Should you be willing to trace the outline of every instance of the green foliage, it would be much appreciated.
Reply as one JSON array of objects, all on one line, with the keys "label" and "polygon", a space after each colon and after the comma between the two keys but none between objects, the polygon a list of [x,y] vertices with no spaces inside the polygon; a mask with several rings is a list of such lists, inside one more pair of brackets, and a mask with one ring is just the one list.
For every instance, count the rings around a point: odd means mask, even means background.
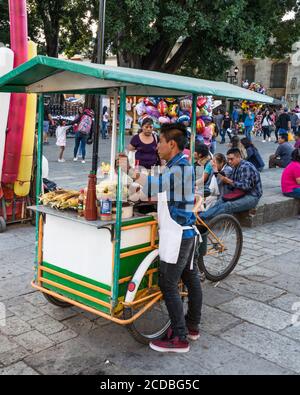
[{"label": "green foliage", "polygon": [[[282,58],[291,51],[291,45],[300,38],[300,6],[298,0],[144,0],[106,0],[105,45],[108,53],[116,54],[120,65],[196,76],[205,78],[222,79],[224,72],[231,63],[227,51],[243,52],[246,57],[265,57]],[[91,58],[95,56],[95,38],[92,32],[98,22],[98,12],[99,0],[27,0],[29,15],[29,36],[40,44],[40,53],[54,54],[63,52],[70,57],[77,53],[82,53]],[[8,19],[7,8],[8,0],[0,0],[0,40],[7,42]],[[291,10],[295,10],[295,19],[283,22],[282,17]]]},{"label": "green foliage", "polygon": [[5,44],[9,44],[9,20],[8,1],[6,0],[0,0],[0,42],[2,42]]}]

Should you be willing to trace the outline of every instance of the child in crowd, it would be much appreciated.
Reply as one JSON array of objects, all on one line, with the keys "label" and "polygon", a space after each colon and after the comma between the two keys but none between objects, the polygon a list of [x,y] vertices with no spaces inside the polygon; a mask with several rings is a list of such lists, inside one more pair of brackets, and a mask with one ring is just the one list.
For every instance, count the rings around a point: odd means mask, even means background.
[{"label": "child in crowd", "polygon": [[63,156],[66,144],[66,134],[67,130],[73,125],[66,125],[66,121],[61,119],[58,121],[59,125],[56,129],[56,145],[60,148],[58,162],[65,162],[65,159],[63,159]]}]

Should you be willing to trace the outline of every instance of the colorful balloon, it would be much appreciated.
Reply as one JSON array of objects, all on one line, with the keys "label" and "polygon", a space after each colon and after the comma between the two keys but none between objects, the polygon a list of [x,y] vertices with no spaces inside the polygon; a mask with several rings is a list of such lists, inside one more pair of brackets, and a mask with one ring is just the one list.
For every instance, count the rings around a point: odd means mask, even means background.
[{"label": "colorful balloon", "polygon": [[172,104],[176,102],[176,98],[165,98],[165,101],[170,104]]},{"label": "colorful balloon", "polygon": [[150,97],[146,97],[145,99],[144,97],[144,102],[146,106],[155,106],[156,104],[155,100],[152,100],[155,98]]},{"label": "colorful balloon", "polygon": [[199,108],[203,107],[206,103],[207,102],[207,98],[205,97],[199,97],[197,101],[197,105]]},{"label": "colorful balloon", "polygon": [[150,105],[146,106],[146,111],[148,115],[158,118],[160,117],[160,114],[158,110],[155,106],[151,106]]},{"label": "colorful balloon", "polygon": [[167,115],[168,111],[168,107],[166,102],[163,100],[161,100],[158,104],[157,108],[161,116],[163,116]]},{"label": "colorful balloon", "polygon": [[183,115],[179,117],[178,120],[179,123],[188,122],[189,124],[191,120],[189,115]]},{"label": "colorful balloon", "polygon": [[171,106],[170,104],[168,111],[168,115],[171,117],[177,117],[178,113],[178,104],[172,104]]},{"label": "colorful balloon", "polygon": [[192,106],[192,100],[188,99],[182,99],[180,102],[180,106],[181,110],[191,110]]},{"label": "colorful balloon", "polygon": [[169,124],[171,121],[169,117],[167,116],[161,116],[160,118],[159,116],[159,120],[158,118],[160,124]]},{"label": "colorful balloon", "polygon": [[140,116],[146,113],[146,107],[143,101],[139,103],[138,103],[135,108],[138,115],[139,116]]},{"label": "colorful balloon", "polygon": [[178,121],[178,117],[176,116],[171,118],[171,123],[177,123]]},{"label": "colorful balloon", "polygon": [[204,121],[200,118],[198,119],[197,120],[196,129],[198,134],[199,134],[203,133],[205,126],[205,125]]}]

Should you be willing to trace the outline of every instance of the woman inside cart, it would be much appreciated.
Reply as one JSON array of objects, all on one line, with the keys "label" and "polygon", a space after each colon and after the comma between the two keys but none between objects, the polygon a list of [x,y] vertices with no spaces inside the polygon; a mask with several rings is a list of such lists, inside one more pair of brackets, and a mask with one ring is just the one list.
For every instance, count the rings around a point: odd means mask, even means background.
[{"label": "woman inside cart", "polygon": [[[146,195],[158,197],[159,249],[160,264],[159,285],[165,300],[171,322],[171,326],[165,337],[151,342],[150,346],[153,350],[161,352],[176,352],[181,353],[189,351],[189,340],[195,340],[199,338],[199,326],[201,315],[202,295],[198,265],[193,265],[195,244],[197,240],[197,231],[195,225],[196,218],[193,212],[194,204],[194,184],[195,180],[193,168],[188,161],[183,153],[187,138],[186,128],[181,124],[162,125],[158,147],[160,158],[166,160],[167,164],[162,173],[155,176],[148,176],[137,172],[133,169],[128,168],[128,159],[122,155],[119,156],[119,164],[123,171],[130,175],[134,180],[142,186]],[[181,278],[188,290],[188,313],[184,315],[182,300],[177,286]]]},{"label": "woman inside cart", "polygon": [[158,138],[157,134],[153,131],[153,120],[150,118],[145,118],[142,123],[141,131],[132,138],[128,147],[128,151],[135,151],[135,159],[139,166],[149,169],[153,166],[159,165],[160,161],[157,150],[158,142]]}]

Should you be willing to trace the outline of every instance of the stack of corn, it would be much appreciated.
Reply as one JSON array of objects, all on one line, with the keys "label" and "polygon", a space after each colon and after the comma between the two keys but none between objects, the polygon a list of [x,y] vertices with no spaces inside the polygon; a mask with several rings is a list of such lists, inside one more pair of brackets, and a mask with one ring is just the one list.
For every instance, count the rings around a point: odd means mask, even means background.
[{"label": "stack of corn", "polygon": [[57,190],[55,191],[46,193],[40,197],[40,202],[44,205],[49,205],[50,207],[62,210],[69,209],[73,209],[77,210],[78,206],[78,200],[80,193],[80,192],[72,190]]}]

